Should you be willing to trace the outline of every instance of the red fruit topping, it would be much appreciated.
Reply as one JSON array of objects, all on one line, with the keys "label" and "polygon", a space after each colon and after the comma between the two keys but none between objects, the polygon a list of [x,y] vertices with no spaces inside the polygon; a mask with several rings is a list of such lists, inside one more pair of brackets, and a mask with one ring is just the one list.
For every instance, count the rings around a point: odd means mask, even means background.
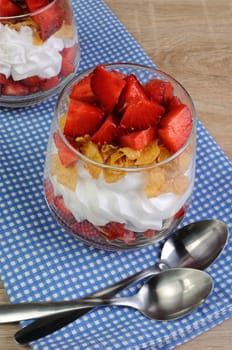
[{"label": "red fruit topping", "polygon": [[124,147],[128,147],[132,148],[136,150],[139,150],[143,148],[156,138],[156,131],[155,129],[150,127],[150,128],[144,130],[136,131],[133,132],[127,135],[124,135],[119,138],[119,142],[120,146]]},{"label": "red fruit topping", "polygon": [[70,214],[71,213],[69,209],[66,207],[64,202],[63,197],[62,195],[57,195],[56,197],[55,195],[54,202],[55,206],[63,213],[66,215]]},{"label": "red fruit topping", "polygon": [[159,126],[158,133],[165,146],[173,153],[177,151],[184,145],[188,138],[191,132],[192,128],[192,116],[190,111],[186,105],[182,104],[175,107],[166,114],[162,119]]},{"label": "red fruit topping", "polygon": [[4,74],[0,73],[0,84],[5,84],[9,81],[8,80]]},{"label": "red fruit topping", "polygon": [[8,80],[7,84],[6,84],[2,86],[2,91],[0,92],[4,95],[20,96],[27,95],[29,92],[29,88],[21,83],[20,82],[16,82]]},{"label": "red fruit topping", "polygon": [[117,109],[120,112],[124,110],[130,103],[137,103],[142,100],[147,98],[143,87],[138,80],[135,75],[132,74],[126,78],[126,84],[121,93],[118,104]]},{"label": "red fruit topping", "polygon": [[64,16],[65,10],[62,5],[62,1],[61,0],[57,0],[49,6],[44,10],[37,14],[33,16],[33,18],[38,25],[39,25],[41,34],[41,37],[43,41],[47,40],[50,36],[60,29],[63,23]]},{"label": "red fruit topping", "polygon": [[92,90],[91,83],[92,73],[81,80],[76,84],[74,86],[72,89],[70,96],[70,98],[74,99],[91,103],[94,103],[96,99],[94,94]]},{"label": "red fruit topping", "polygon": [[97,99],[102,107],[107,113],[111,113],[116,105],[121,92],[126,83],[125,79],[121,79],[118,75],[113,72],[108,71],[103,65],[98,66],[94,69],[92,78],[91,83],[92,89]]},{"label": "red fruit topping", "polygon": [[136,241],[137,239],[136,234],[132,231],[129,230],[124,227],[124,224],[115,222],[111,222],[103,227],[100,227],[100,232],[102,232],[105,238],[109,240],[113,240],[118,239],[125,242],[126,243],[132,243]]},{"label": "red fruit topping", "polygon": [[155,127],[164,113],[164,107],[152,101],[146,100],[142,100],[137,103],[129,104],[124,113],[120,122],[120,126],[129,130],[140,130],[145,129],[149,127]]},{"label": "red fruit topping", "polygon": [[71,99],[70,102],[65,125],[64,129],[64,133],[69,136],[74,137],[81,136],[87,134],[93,134],[97,130],[101,123],[104,115],[103,111],[99,108],[95,106],[88,103],[76,100]]},{"label": "red fruit topping", "polygon": [[79,156],[75,154],[64,142],[58,132],[57,132],[53,134],[54,140],[54,141],[57,148],[59,157],[62,164],[66,167],[67,167],[77,161],[78,157]]},{"label": "red fruit topping", "polygon": [[79,233],[91,239],[93,239],[100,238],[101,236],[97,228],[92,224],[86,220],[85,221],[79,222],[76,221],[71,227],[71,231],[75,234],[79,234]]},{"label": "red fruit topping", "polygon": [[10,0],[0,0],[0,17],[4,17],[17,16],[23,13],[23,9]]},{"label": "red fruit topping", "polygon": [[59,84],[59,80],[58,76],[55,76],[45,80],[41,85],[41,89],[42,91],[46,91],[55,87]]},{"label": "red fruit topping", "polygon": [[74,64],[64,59],[63,58],[60,72],[60,76],[65,77],[69,75],[74,72],[75,68]]},{"label": "red fruit topping", "polygon": [[27,6],[31,13],[32,12],[42,8],[43,7],[47,5],[52,1],[50,0],[25,0]]},{"label": "red fruit topping", "polygon": [[160,104],[164,104],[165,105],[172,99],[173,95],[173,88],[170,82],[168,82],[158,79],[152,79],[152,80],[148,82],[145,86],[145,91],[150,98],[154,101]]},{"label": "red fruit topping", "polygon": [[148,238],[150,238],[156,235],[157,233],[157,231],[152,229],[148,229],[147,231],[143,232],[143,235]]},{"label": "red fruit topping", "polygon": [[105,120],[98,130],[96,132],[92,137],[91,140],[95,143],[103,144],[112,142],[116,137],[117,135],[117,124],[115,119],[113,115],[110,114]]},{"label": "red fruit topping", "polygon": [[180,99],[176,96],[173,96],[171,100],[169,101],[168,106],[168,110],[170,110],[177,106],[181,105],[182,103]]},{"label": "red fruit topping", "polygon": [[54,191],[54,190],[53,186],[51,182],[47,177],[44,181],[44,189],[47,202],[50,205],[53,201],[55,196]]},{"label": "red fruit topping", "polygon": [[46,79],[42,78],[41,78],[38,76],[33,76],[26,78],[22,80],[22,83],[27,86],[31,87],[35,86],[39,86],[41,83],[45,82]]},{"label": "red fruit topping", "polygon": [[174,214],[175,219],[179,219],[183,217],[185,214],[187,210],[188,206],[186,205],[185,205],[181,208],[180,209],[175,215]]},{"label": "red fruit topping", "polygon": [[74,64],[76,55],[76,45],[73,46],[68,48],[64,48],[61,53],[62,57],[62,64],[61,68],[60,75],[64,77],[74,72],[75,68]]}]

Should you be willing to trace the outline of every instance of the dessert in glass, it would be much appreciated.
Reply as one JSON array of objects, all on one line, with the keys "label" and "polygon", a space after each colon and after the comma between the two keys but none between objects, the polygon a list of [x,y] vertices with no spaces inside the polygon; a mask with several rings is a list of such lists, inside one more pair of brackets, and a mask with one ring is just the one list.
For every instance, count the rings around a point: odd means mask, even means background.
[{"label": "dessert in glass", "polygon": [[74,76],[79,64],[80,58],[80,50],[77,31],[70,0],[4,0],[4,4],[0,6],[0,106],[13,107],[18,107],[35,104],[51,96],[61,90]]},{"label": "dessert in glass", "polygon": [[57,102],[48,143],[44,175],[44,188],[47,204],[58,221],[65,229],[81,241],[99,248],[114,250],[122,250],[139,248],[159,241],[170,235],[182,219],[189,205],[194,183],[195,169],[196,115],[193,103],[187,91],[173,78],[167,74],[154,68],[130,63],[101,64],[78,75],[62,91]]}]

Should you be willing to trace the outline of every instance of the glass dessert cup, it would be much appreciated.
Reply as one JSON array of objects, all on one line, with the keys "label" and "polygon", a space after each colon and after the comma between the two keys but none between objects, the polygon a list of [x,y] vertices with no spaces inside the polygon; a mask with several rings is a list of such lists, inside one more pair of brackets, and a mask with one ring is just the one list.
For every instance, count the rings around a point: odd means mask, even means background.
[{"label": "glass dessert cup", "polygon": [[[183,146],[176,152],[167,157],[165,148],[161,145],[153,148],[152,152],[157,154],[156,162],[150,164],[125,167],[110,165],[87,156],[80,152],[68,141],[63,132],[63,116],[67,113],[70,93],[74,85],[90,74],[91,69],[82,73],[73,79],[62,91],[57,103],[49,137],[44,172],[44,190],[47,203],[51,211],[59,223],[76,238],[92,246],[109,250],[125,250],[134,249],[155,243],[169,236],[181,222],[189,205],[194,184],[195,168],[196,130],[196,115],[193,103],[190,96],[180,83],[166,73],[153,68],[127,63],[117,63],[105,65],[107,69],[111,71],[116,70],[127,75],[133,73],[144,84],[155,77],[171,83],[174,89],[174,95],[179,97],[191,112],[193,121],[191,133]],[[72,155],[74,160],[71,166],[63,166],[59,153],[59,149]],[[140,157],[147,157],[144,153]]]},{"label": "glass dessert cup", "polygon": [[11,3],[13,15],[9,16],[7,8],[0,9],[0,106],[11,107],[21,107],[34,104],[50,97],[60,91],[74,76],[79,64],[80,58],[80,50],[77,31],[70,0],[44,0],[45,7],[39,8],[35,1],[27,1],[18,1],[19,5],[16,3]]}]

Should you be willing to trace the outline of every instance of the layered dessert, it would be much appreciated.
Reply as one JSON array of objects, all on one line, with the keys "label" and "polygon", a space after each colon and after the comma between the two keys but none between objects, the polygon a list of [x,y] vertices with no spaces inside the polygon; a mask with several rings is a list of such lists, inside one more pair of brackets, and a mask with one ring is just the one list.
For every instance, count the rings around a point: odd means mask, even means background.
[{"label": "layered dessert", "polygon": [[41,0],[37,1],[29,0],[5,0],[3,5],[0,8],[0,100],[2,96],[26,96],[40,92],[45,92],[58,87],[63,80],[75,73],[79,60],[79,44],[71,7],[69,0]]},{"label": "layered dessert", "polygon": [[46,198],[49,206],[60,223],[69,231],[81,239],[98,247],[127,249],[148,244],[159,240],[171,232],[181,220],[187,208],[193,187],[195,155],[194,118],[191,108],[175,94],[174,83],[164,80],[159,76],[144,78],[144,68],[139,68],[138,76],[134,73],[125,73],[125,67],[117,69],[104,65],[100,65],[92,71],[77,79],[64,90],[57,107],[57,115],[52,127],[47,153],[44,184]]}]

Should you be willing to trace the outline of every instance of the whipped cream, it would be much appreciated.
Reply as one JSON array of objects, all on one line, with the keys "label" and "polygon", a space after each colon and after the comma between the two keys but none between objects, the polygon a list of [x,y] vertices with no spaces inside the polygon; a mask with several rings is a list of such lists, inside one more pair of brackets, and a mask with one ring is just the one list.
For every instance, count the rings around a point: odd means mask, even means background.
[{"label": "whipped cream", "polygon": [[7,25],[0,24],[0,73],[4,74],[8,79],[11,75],[14,81],[18,81],[25,78],[36,75],[42,78],[49,78],[58,75],[61,69],[62,57],[60,53],[65,47],[73,46],[74,41],[68,40],[52,36],[41,45],[33,45],[33,30],[27,26],[22,26],[18,32]]},{"label": "whipped cream", "polygon": [[141,172],[129,173],[120,180],[114,183],[105,183],[103,176],[98,179],[93,179],[86,168],[82,165],[78,165],[78,180],[75,191],[72,191],[57,181],[56,176],[52,176],[51,179],[54,189],[55,195],[62,195],[66,206],[73,214],[77,221],[87,220],[97,226],[103,226],[108,223],[113,221],[117,222],[124,223],[126,228],[138,232],[142,232],[151,229],[160,230],[163,225],[163,220],[168,219],[174,215],[185,203],[190,196],[192,191],[193,183],[190,184],[186,192],[181,196],[174,193],[165,193],[153,198],[147,198],[143,190],[144,186],[144,176]]}]

